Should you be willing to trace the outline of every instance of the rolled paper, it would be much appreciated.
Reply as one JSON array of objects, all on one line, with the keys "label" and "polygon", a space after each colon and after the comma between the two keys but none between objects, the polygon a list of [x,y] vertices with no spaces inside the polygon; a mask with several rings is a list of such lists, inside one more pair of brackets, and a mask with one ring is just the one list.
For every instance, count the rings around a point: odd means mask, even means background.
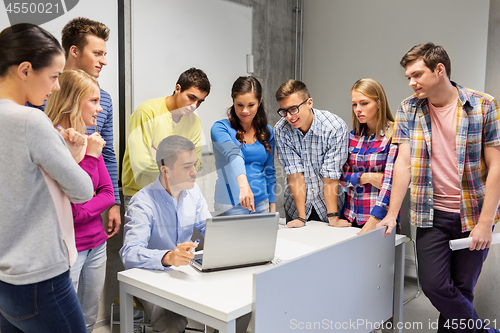
[{"label": "rolled paper", "polygon": [[[466,238],[451,240],[449,242],[450,249],[453,251],[458,250],[469,248],[472,241],[472,237],[467,237],[469,238]],[[496,244],[500,243],[500,233],[496,233],[492,235],[492,240],[491,244]]]}]

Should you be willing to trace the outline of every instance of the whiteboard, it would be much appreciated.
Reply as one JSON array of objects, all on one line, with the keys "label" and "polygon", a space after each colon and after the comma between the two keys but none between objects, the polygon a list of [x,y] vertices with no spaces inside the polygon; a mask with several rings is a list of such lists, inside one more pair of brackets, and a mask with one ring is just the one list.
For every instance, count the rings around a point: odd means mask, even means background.
[{"label": "whiteboard", "polygon": [[239,76],[247,75],[246,55],[252,53],[252,7],[221,0],[132,0],[132,103],[134,111],[143,101],[153,98],[171,95],[180,74],[191,66],[202,69],[207,75],[212,85],[210,94],[196,112],[201,119],[204,136],[202,143],[204,151],[211,151],[211,145],[206,146],[210,141],[210,129],[214,122],[226,117],[226,112],[232,103],[230,95],[232,84]]},{"label": "whiteboard", "polygon": [[[85,17],[103,23],[110,28],[110,37],[106,44],[107,50],[107,64],[103,69],[98,80],[101,88],[108,92],[111,96],[113,104],[113,114],[114,144],[115,152],[118,153],[119,141],[119,104],[118,93],[119,89],[118,78],[118,2],[115,0],[80,0],[76,6],[64,14],[53,20],[40,25],[40,26],[48,31],[56,37],[61,43],[61,32],[63,27],[71,20],[77,17]],[[0,31],[10,25],[5,7],[0,4]]]}]

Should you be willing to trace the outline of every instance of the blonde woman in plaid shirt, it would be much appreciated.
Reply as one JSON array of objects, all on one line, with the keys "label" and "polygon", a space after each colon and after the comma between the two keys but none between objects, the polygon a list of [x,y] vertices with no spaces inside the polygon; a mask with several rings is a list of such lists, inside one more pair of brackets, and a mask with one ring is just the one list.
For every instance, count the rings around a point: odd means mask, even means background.
[{"label": "blonde woman in plaid shirt", "polygon": [[[377,225],[387,226],[387,235],[395,228],[397,215],[409,184],[411,189],[410,212],[411,222],[417,227],[417,256],[419,263],[419,277],[425,294],[440,313],[437,332],[500,332],[496,329],[485,325],[489,322],[479,319],[473,307],[473,291],[491,243],[493,226],[499,219],[500,182],[500,115],[496,100],[489,95],[459,86],[450,80],[451,62],[444,48],[430,43],[416,45],[400,60],[410,86],[416,93],[402,102],[396,117],[396,133],[393,141],[399,145],[399,152],[395,163],[393,184],[389,209],[386,218]],[[449,247],[449,240],[472,237],[471,248],[452,252]]]},{"label": "blonde woman in plaid shirt", "polygon": [[342,187],[346,189],[345,211],[344,216],[353,226],[361,228],[360,234],[374,229],[377,223],[386,216],[390,197],[394,164],[398,151],[398,146],[392,143],[392,139],[394,120],[382,85],[374,79],[366,78],[356,81],[351,90],[353,129],[349,135],[349,157],[344,166],[341,182]]}]

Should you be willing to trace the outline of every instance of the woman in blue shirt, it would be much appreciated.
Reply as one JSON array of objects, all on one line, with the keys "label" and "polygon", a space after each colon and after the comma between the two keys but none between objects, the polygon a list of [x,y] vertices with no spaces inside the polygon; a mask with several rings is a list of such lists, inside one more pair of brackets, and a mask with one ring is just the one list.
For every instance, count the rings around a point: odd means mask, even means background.
[{"label": "woman in blue shirt", "polygon": [[216,122],[211,129],[211,135],[214,151],[218,178],[216,182],[215,193],[215,210],[226,215],[237,215],[255,213],[276,212],[276,178],[274,164],[274,136],[272,127],[267,124],[267,119],[262,99],[262,87],[258,80],[253,77],[240,77],[234,82],[231,95],[234,103],[228,111],[228,118]]}]

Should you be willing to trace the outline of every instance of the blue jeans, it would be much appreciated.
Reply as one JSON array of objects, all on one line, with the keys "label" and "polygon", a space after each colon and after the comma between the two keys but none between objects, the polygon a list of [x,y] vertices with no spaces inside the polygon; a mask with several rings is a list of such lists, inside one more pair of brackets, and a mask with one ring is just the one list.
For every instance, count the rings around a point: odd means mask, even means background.
[{"label": "blue jeans", "polygon": [[107,245],[106,241],[93,249],[79,252],[76,262],[71,268],[71,274],[73,287],[77,293],[84,317],[88,333],[92,332],[98,315],[99,305],[104,286],[106,271],[106,264],[107,256],[106,251]]},{"label": "blue jeans", "polygon": [[53,278],[33,284],[21,285],[13,285],[0,281],[0,331],[3,333],[18,333],[25,332],[48,333],[85,333],[86,329],[84,320],[80,305],[76,294],[72,286],[68,271]]},{"label": "blue jeans", "polygon": [[255,208],[255,213],[243,207],[239,204],[234,206],[229,204],[224,204],[215,202],[214,207],[217,212],[221,212],[221,215],[225,216],[236,215],[256,214],[261,213],[269,213],[269,201],[270,200],[266,199],[256,203]]}]

